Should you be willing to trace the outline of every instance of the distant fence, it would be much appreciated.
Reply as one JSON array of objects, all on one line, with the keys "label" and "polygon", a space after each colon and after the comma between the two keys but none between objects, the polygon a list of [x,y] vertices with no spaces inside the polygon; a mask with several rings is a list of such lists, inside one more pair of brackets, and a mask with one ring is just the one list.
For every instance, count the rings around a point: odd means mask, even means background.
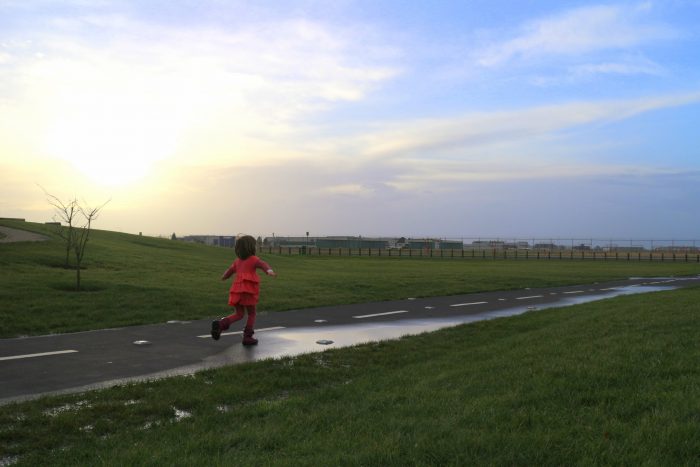
[{"label": "distant fence", "polygon": [[359,248],[295,246],[263,246],[258,249],[260,253],[287,255],[328,256],[345,257],[387,257],[465,259],[548,260],[582,260],[623,261],[693,262],[700,263],[700,252],[655,250],[651,251],[642,250],[634,251],[628,251],[593,249],[574,249],[522,248],[518,249],[488,248],[437,249],[431,248]]}]

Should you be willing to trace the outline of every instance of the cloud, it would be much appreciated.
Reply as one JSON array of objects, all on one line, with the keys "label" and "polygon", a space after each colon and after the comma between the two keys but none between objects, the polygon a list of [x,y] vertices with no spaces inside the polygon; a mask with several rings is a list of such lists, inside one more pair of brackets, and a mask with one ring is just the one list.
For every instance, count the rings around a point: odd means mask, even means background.
[{"label": "cloud", "polygon": [[357,183],[349,183],[347,184],[335,185],[322,188],[320,192],[333,195],[358,196],[363,197],[368,197],[374,194],[375,190],[365,185]]},{"label": "cloud", "polygon": [[675,37],[675,33],[669,27],[643,20],[650,7],[646,4],[634,6],[610,5],[582,7],[564,12],[560,14],[529,22],[524,25],[508,39],[496,42],[476,52],[476,62],[482,67],[494,67],[503,66],[515,61],[532,60],[552,56],[576,56],[606,50],[621,50],[647,43]]},{"label": "cloud", "polygon": [[629,57],[619,61],[601,62],[576,65],[570,68],[570,75],[574,77],[584,77],[601,74],[620,75],[630,75],[643,74],[655,76],[661,76],[665,74],[665,69],[658,64],[646,58],[637,56],[638,57]]},{"label": "cloud", "polygon": [[458,157],[463,159],[482,154],[490,148],[500,148],[517,147],[552,138],[562,132],[582,125],[606,123],[629,118],[644,112],[696,103],[700,100],[700,92],[687,94],[626,100],[591,102],[576,102],[506,111],[476,113],[458,117],[395,122],[387,125],[381,130],[359,138],[363,145],[363,156],[370,158],[390,158],[403,157],[430,158],[458,153]]},{"label": "cloud", "polygon": [[548,164],[537,161],[504,162],[500,163],[479,163],[469,164],[446,161],[403,161],[413,166],[411,171],[397,175],[388,185],[396,190],[412,192],[414,191],[451,192],[459,191],[471,184],[483,185],[496,182],[537,181],[589,180],[602,178],[611,179],[631,177],[658,177],[680,174],[681,170],[640,166],[636,164],[597,164],[563,161],[557,164]]},{"label": "cloud", "polygon": [[[84,167],[89,157],[95,173],[108,167],[126,174],[137,163],[175,157],[189,162],[194,155],[200,162],[233,163],[254,159],[265,160],[276,157],[292,157],[297,153],[288,143],[303,131],[299,126],[304,119],[341,103],[361,100],[401,72],[387,44],[375,42],[373,36],[348,27],[304,19],[272,20],[246,24],[227,30],[212,26],[178,27],[138,21],[119,14],[90,16],[54,17],[49,31],[34,31],[31,45],[8,40],[16,53],[0,88],[0,105],[4,106],[0,121],[0,138],[8,141],[19,115],[27,115],[23,125],[47,137],[35,141],[33,151],[73,161]],[[98,158],[114,162],[92,164]]]}]

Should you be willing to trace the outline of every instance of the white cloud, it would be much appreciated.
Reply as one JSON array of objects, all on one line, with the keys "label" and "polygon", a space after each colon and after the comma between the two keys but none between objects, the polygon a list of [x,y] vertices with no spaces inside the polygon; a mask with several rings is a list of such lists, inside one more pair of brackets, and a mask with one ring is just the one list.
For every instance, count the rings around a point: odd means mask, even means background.
[{"label": "white cloud", "polygon": [[486,67],[502,66],[516,60],[526,60],[551,56],[574,56],[598,51],[626,49],[634,46],[672,37],[675,33],[666,26],[644,21],[644,17],[650,8],[645,4],[630,7],[614,5],[590,6],[570,10],[563,13],[527,23],[509,39],[494,43],[476,52],[476,60],[479,65]]},{"label": "white cloud", "polygon": [[365,197],[371,196],[376,191],[371,188],[361,184],[355,183],[350,183],[348,184],[344,184],[325,187],[321,190],[322,193],[336,195],[356,196]]},{"label": "white cloud", "polygon": [[[52,31],[33,34],[34,39],[3,77],[0,102],[4,107],[0,120],[0,140],[10,141],[20,115],[28,119],[21,124],[46,137],[36,139],[33,151],[70,160],[83,167],[92,166],[92,173],[143,172],[160,159],[178,157],[184,161],[228,163],[297,155],[287,140],[299,137],[299,121],[315,112],[344,102],[360,100],[400,72],[398,67],[386,61],[387,45],[356,36],[357,31],[324,23],[295,19],[249,24],[229,31],[215,28],[175,28],[137,22],[120,15],[91,16],[55,19]],[[109,40],[95,39],[88,35],[97,26]],[[7,44],[18,50],[22,44],[8,40]]]},{"label": "white cloud", "polygon": [[581,64],[571,67],[570,74],[574,77],[583,77],[601,74],[626,75],[646,74],[647,75],[660,76],[665,74],[665,69],[658,64],[644,57],[630,57],[628,58],[614,62],[605,62]]},{"label": "white cloud", "polygon": [[408,160],[403,162],[412,166],[411,172],[399,174],[391,181],[386,184],[393,188],[402,191],[428,190],[432,192],[451,192],[460,190],[470,183],[525,181],[531,180],[556,180],[560,182],[564,180],[627,177],[632,176],[653,177],[675,175],[683,172],[674,169],[647,167],[637,165],[607,164],[590,164],[561,161],[554,164],[549,164],[538,161],[502,161],[498,163],[457,163],[450,161],[436,161]]},{"label": "white cloud", "polygon": [[461,158],[479,157],[489,148],[518,147],[522,148],[542,140],[554,137],[560,132],[582,125],[604,123],[624,119],[653,110],[690,104],[700,101],[700,93],[628,100],[593,102],[577,102],[507,111],[476,113],[459,117],[398,122],[387,125],[381,130],[359,138],[363,146],[362,153],[366,158],[380,158],[415,157],[426,159],[448,155]]}]

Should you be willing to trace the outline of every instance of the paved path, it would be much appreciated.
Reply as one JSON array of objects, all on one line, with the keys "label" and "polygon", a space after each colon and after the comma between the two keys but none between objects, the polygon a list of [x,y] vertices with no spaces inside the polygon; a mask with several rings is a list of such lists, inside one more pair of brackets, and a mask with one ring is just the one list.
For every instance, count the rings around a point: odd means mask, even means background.
[{"label": "paved path", "polygon": [[21,242],[26,242],[45,241],[49,238],[43,235],[23,230],[15,229],[7,227],[0,226],[0,233],[4,234],[4,237],[0,235],[0,243]]},{"label": "paved path", "polygon": [[[700,284],[700,276],[687,278],[635,279],[589,285],[482,293],[456,296],[425,298],[317,308],[275,313],[259,312],[255,330],[261,344],[254,347],[243,347],[240,343],[240,321],[217,342],[209,337],[210,320],[168,323],[55,335],[0,340],[0,404],[52,393],[75,392],[133,381],[190,373],[201,369],[326,349],[432,330],[461,323],[517,314],[533,309],[562,306],[637,292],[646,292]],[[334,341],[329,345],[318,344],[324,341]]]}]

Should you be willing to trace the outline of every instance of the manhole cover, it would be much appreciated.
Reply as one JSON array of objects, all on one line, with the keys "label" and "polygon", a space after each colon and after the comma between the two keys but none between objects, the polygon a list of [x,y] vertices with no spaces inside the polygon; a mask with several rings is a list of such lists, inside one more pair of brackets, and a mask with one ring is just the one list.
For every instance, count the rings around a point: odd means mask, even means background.
[{"label": "manhole cover", "polygon": [[317,344],[324,345],[329,345],[333,343],[333,341],[331,340],[327,340],[324,339],[316,341]]}]

